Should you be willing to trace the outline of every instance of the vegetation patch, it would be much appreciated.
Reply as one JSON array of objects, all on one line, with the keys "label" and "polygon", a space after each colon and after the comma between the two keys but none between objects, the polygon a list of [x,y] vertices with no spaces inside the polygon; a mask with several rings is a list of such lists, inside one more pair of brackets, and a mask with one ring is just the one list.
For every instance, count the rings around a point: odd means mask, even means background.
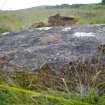
[{"label": "vegetation patch", "polygon": [[43,22],[36,22],[38,23],[33,23],[30,28],[38,28],[43,27],[47,27],[48,25]]},{"label": "vegetation patch", "polygon": [[47,105],[51,104],[52,105],[104,105],[105,103],[104,97],[105,91],[105,66],[104,62],[100,59],[96,58],[92,58],[92,59],[83,60],[79,60],[76,62],[70,62],[69,64],[65,64],[61,65],[62,71],[58,74],[52,70],[51,69],[49,64],[45,64],[44,66],[37,70],[31,72],[24,67],[18,70],[11,71],[7,70],[8,71],[3,70],[3,68],[0,69],[0,104],[3,105],[18,104],[43,105],[43,104]]},{"label": "vegetation patch", "polygon": [[105,44],[100,44],[102,45],[98,46],[98,49],[103,53],[101,54],[105,54]]},{"label": "vegetation patch", "polygon": [[7,32],[10,30],[5,28],[0,28],[0,33]]}]

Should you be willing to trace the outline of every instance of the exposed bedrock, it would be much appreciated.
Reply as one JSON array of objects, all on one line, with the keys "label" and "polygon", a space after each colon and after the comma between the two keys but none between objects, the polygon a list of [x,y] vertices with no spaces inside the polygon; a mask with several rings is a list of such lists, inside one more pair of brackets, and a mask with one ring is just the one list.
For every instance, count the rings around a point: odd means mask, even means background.
[{"label": "exposed bedrock", "polygon": [[10,64],[15,65],[18,67],[26,66],[28,68],[32,70],[34,70],[38,68],[47,63],[48,63],[54,71],[59,70],[59,65],[66,63],[71,63],[69,62],[75,61],[82,58],[87,59],[89,59],[100,56],[101,57],[103,56],[101,51],[97,47],[105,43],[105,25],[87,25],[85,26],[75,26],[69,27],[71,26],[65,27],[48,27],[36,28],[24,30],[18,32],[8,33],[3,33],[1,37],[0,38],[0,53],[1,59],[3,55],[7,56],[10,60],[9,61]]}]

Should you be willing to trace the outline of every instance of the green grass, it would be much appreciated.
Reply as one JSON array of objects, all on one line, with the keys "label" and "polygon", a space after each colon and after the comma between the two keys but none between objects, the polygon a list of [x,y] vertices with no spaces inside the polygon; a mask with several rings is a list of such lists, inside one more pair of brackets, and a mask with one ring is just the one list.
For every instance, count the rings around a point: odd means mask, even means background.
[{"label": "green grass", "polygon": [[31,91],[32,90],[21,89],[23,88],[14,87],[4,84],[0,84],[0,89],[2,89],[0,93],[0,105],[21,105],[19,104],[26,105],[105,105],[105,96],[97,96],[94,92],[94,90],[89,91],[88,95],[83,97],[78,94],[72,95],[71,95],[67,93],[56,91],[49,90],[45,92],[47,92],[47,93]]},{"label": "green grass", "polygon": [[61,15],[68,16],[74,16],[78,18],[79,18],[79,23],[80,25],[85,24],[104,24],[105,22],[105,6],[100,4],[89,5],[87,4],[88,5],[83,5],[78,8],[72,8],[74,7],[70,8],[72,7],[65,8],[67,7],[61,8],[33,8],[24,10],[14,11],[0,11],[0,27],[1,27],[8,29],[12,31],[20,30],[25,28],[29,28],[33,23],[42,21],[43,22],[47,23],[47,20],[49,16],[54,15],[57,13],[60,13]]},{"label": "green grass", "polygon": [[0,33],[7,32],[11,30],[4,28],[0,28]]}]

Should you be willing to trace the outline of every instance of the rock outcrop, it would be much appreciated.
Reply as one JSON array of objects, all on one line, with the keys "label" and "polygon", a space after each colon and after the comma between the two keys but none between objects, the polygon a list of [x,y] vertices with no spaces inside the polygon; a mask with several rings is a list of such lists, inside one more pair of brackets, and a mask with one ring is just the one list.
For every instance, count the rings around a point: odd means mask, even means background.
[{"label": "rock outcrop", "polygon": [[16,67],[20,67],[24,66],[32,70],[34,70],[38,68],[47,63],[48,64],[50,65],[51,69],[58,72],[62,70],[61,64],[67,64],[73,61],[75,61],[82,58],[87,59],[87,58],[90,59],[98,56],[103,58],[104,60],[104,55],[102,55],[102,51],[99,50],[98,46],[104,44],[105,42],[105,25],[85,25],[87,26],[83,26],[63,27],[49,27],[37,28],[25,30],[23,30],[19,32],[8,33],[8,34],[1,37],[0,38],[0,56],[4,55],[9,57],[9,63],[18,66]]}]

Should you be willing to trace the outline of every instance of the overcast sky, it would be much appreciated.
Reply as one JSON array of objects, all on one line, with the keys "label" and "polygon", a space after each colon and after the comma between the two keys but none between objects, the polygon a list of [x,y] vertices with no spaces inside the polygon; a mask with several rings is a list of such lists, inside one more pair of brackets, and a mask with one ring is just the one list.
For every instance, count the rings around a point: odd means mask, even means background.
[{"label": "overcast sky", "polygon": [[73,4],[88,3],[97,3],[102,1],[100,0],[0,0],[0,9],[5,10],[14,10],[26,8],[37,6],[44,5],[49,5],[64,4]]}]

